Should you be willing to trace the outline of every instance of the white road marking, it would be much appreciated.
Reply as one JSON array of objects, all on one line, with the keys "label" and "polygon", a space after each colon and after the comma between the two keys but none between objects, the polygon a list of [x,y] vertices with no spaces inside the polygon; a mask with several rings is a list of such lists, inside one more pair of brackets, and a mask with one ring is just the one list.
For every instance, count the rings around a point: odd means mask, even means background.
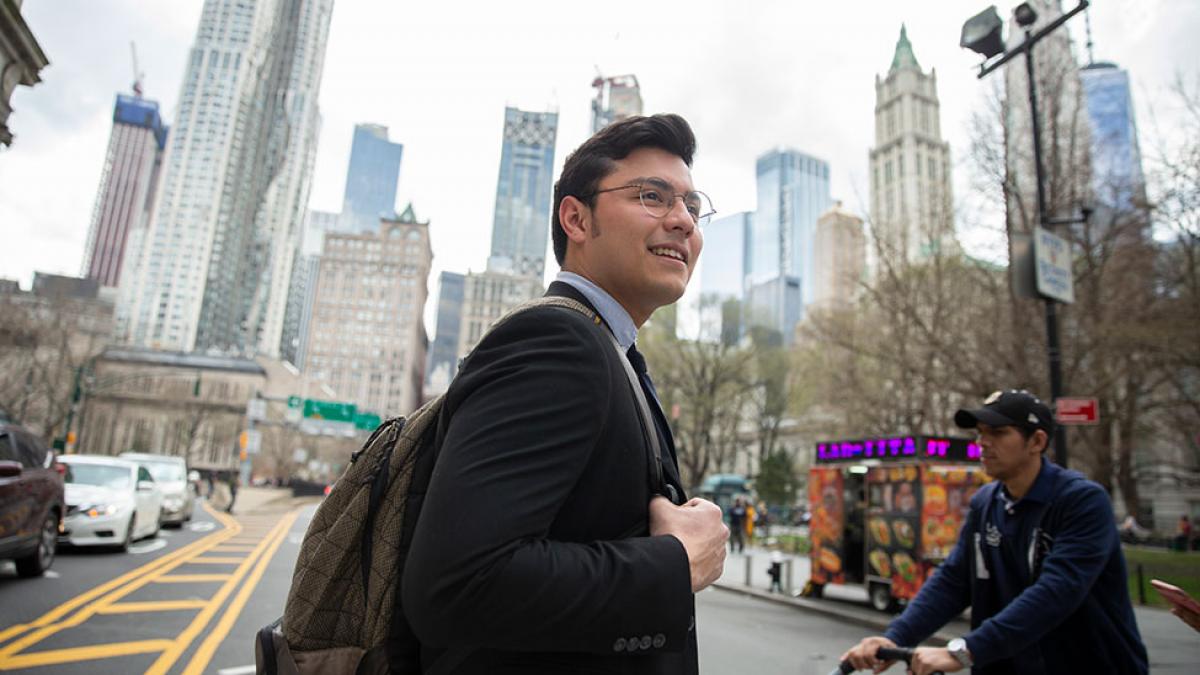
[{"label": "white road marking", "polygon": [[166,547],[167,543],[165,540],[156,538],[152,540],[135,543],[129,547],[129,553],[136,554],[143,554],[159,550]]},{"label": "white road marking", "polygon": [[61,574],[53,570],[46,570],[43,574],[44,578],[55,579],[61,578]]},{"label": "white road marking", "polygon": [[216,524],[212,522],[196,522],[194,523],[189,523],[187,527],[191,532],[208,532],[214,530],[216,526]]},{"label": "white road marking", "polygon": [[256,665],[248,665],[246,666],[240,666],[222,669],[218,670],[218,675],[246,675],[256,672]]}]

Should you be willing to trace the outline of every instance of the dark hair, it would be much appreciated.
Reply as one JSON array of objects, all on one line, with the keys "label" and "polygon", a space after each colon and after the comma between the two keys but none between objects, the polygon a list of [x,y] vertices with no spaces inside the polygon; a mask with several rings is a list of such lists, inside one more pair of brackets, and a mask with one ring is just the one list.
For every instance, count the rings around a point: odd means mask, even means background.
[{"label": "dark hair", "polygon": [[1014,425],[1025,441],[1030,440],[1036,431],[1041,430],[1045,432],[1046,436],[1046,442],[1042,450],[1042,454],[1044,455],[1050,446],[1052,438],[1052,432],[1036,426]]},{"label": "dark hair", "polygon": [[559,219],[559,208],[564,197],[571,196],[581,199],[583,195],[589,195],[585,202],[592,207],[594,198],[591,194],[602,179],[616,170],[616,161],[623,159],[635,150],[644,147],[660,148],[681,158],[691,168],[696,145],[694,134],[686,120],[675,114],[660,114],[651,116],[636,116],[616,122],[606,127],[586,141],[567,157],[559,181],[555,184],[551,234],[555,256],[560,266],[565,261],[567,238]]}]

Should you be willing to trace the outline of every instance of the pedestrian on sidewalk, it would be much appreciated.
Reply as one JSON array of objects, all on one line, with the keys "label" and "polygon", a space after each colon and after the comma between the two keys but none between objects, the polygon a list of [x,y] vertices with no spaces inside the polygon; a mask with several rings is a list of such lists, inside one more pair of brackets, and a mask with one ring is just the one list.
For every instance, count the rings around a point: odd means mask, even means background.
[{"label": "pedestrian on sidewalk", "polygon": [[745,544],[745,523],[747,516],[747,510],[745,500],[741,497],[737,497],[729,510],[730,552],[743,553]]},{"label": "pedestrian on sidewalk", "polygon": [[1192,525],[1188,516],[1185,514],[1180,517],[1177,528],[1177,534],[1175,538],[1175,548],[1179,551],[1189,551],[1192,534]]},{"label": "pedestrian on sidewalk", "polygon": [[[635,345],[639,329],[658,308],[676,302],[686,289],[702,248],[701,223],[713,212],[706,196],[694,188],[690,169],[696,139],[684,118],[666,114],[631,117],[607,126],[568,156],[554,191],[551,232],[555,257],[563,268],[545,295],[573,299],[593,314],[546,306],[523,311],[500,323],[467,356],[446,393],[436,436],[437,457],[403,569],[401,597],[404,614],[422,645],[420,666],[427,672],[509,674],[596,673],[695,675],[699,672],[694,595],[721,577],[729,534],[717,504],[685,495],[667,416],[663,414],[645,360]],[[393,673],[402,671],[400,649],[390,649]],[[541,267],[541,259],[531,254],[511,262]]]},{"label": "pedestrian on sidewalk", "polygon": [[239,475],[237,471],[232,471],[227,474],[227,482],[230,494],[229,501],[225,509],[226,513],[231,514],[236,500],[238,489],[239,479]]},{"label": "pedestrian on sidewalk", "polygon": [[770,515],[769,510],[765,502],[760,500],[757,505],[754,511],[755,522],[754,523],[754,528],[758,533],[760,539],[770,538]]},{"label": "pedestrian on sidewalk", "polygon": [[780,551],[773,550],[770,557],[770,565],[768,569],[768,574],[771,580],[769,592],[774,593],[783,593],[782,580],[782,571],[784,559]]},{"label": "pedestrian on sidewalk", "polygon": [[949,673],[968,668],[982,674],[1098,673],[1141,674],[1148,672],[1147,654],[1138,629],[1127,587],[1127,572],[1109,497],[1100,485],[1052,463],[1043,455],[1056,429],[1049,407],[1027,391],[1009,390],[989,395],[981,408],[957,410],[954,420],[958,427],[976,430],[984,471],[995,480],[979,489],[971,500],[968,518],[950,555],[883,636],[867,637],[842,656],[859,669],[888,667],[874,656],[878,647],[916,646],[970,606],[971,631],[941,648],[917,647],[910,669],[918,675],[939,671]]}]

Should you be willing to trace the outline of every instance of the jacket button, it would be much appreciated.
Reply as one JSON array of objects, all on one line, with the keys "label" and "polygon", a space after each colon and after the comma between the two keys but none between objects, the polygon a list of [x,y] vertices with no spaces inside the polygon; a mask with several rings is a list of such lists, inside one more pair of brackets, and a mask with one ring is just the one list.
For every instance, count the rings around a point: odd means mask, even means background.
[{"label": "jacket button", "polygon": [[639,645],[642,650],[646,650],[650,648],[652,643],[652,640],[650,636],[646,635],[641,638]]},{"label": "jacket button", "polygon": [[613,650],[617,652],[624,651],[626,646],[626,642],[625,638],[617,638],[613,646]]},{"label": "jacket button", "polygon": [[635,636],[628,639],[626,647],[628,652],[636,652],[639,648],[639,639]]},{"label": "jacket button", "polygon": [[654,636],[652,644],[654,648],[661,648],[665,645],[666,639],[664,634],[659,633]]}]

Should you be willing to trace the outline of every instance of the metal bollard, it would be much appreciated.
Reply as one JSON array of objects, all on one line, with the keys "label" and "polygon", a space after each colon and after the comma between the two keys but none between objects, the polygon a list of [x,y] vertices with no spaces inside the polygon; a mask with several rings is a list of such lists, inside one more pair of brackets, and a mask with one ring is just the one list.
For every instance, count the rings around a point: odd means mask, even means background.
[{"label": "metal bollard", "polygon": [[752,556],[748,554],[744,556],[745,564],[745,586],[750,587],[752,586]]},{"label": "metal bollard", "polygon": [[1139,604],[1143,605],[1147,604],[1145,591],[1143,563],[1137,563],[1137,580]]},{"label": "metal bollard", "polygon": [[784,590],[785,594],[790,596],[794,595],[793,574],[793,558],[788,558],[785,562],[785,579]]}]

